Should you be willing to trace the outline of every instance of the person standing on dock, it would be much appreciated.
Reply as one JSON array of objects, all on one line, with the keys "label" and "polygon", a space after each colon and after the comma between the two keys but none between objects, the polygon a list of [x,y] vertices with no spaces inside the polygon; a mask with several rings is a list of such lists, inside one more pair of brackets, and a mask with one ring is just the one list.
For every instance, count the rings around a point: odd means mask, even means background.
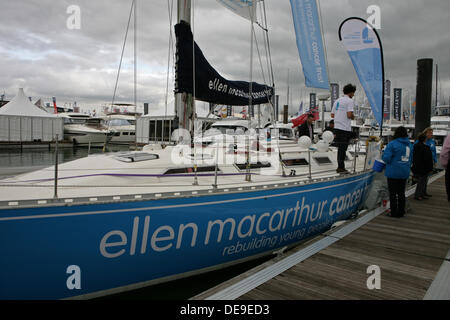
[{"label": "person standing on dock", "polygon": [[435,140],[433,138],[433,130],[430,126],[423,131],[423,132],[426,136],[425,144],[429,146],[432,153],[433,165],[433,167],[435,167],[437,163],[438,158],[437,160],[436,144]]},{"label": "person standing on dock", "polygon": [[336,100],[332,108],[331,116],[334,120],[334,126],[335,142],[338,147],[337,159],[338,163],[337,173],[349,173],[345,168],[345,161],[348,145],[353,136],[351,124],[351,120],[354,120],[354,110],[355,104],[352,99],[356,91],[356,85],[348,84],[343,88],[344,96]]},{"label": "person standing on dock", "polygon": [[382,160],[386,163],[385,176],[387,177],[391,212],[392,217],[401,218],[405,213],[405,194],[406,182],[410,175],[410,171],[412,158],[412,145],[409,141],[406,127],[400,126],[395,131],[392,141],[387,145],[382,157]]},{"label": "person standing on dock", "polygon": [[[434,139],[433,138],[433,130],[431,127],[427,127],[429,128],[424,129],[421,134],[425,135],[425,141],[424,143],[430,148],[432,155],[433,167],[432,171],[436,167],[437,161],[436,143]],[[432,197],[432,195],[427,193],[427,188],[429,175],[425,176],[426,181],[424,186],[424,190],[423,192],[426,197]],[[416,140],[414,146],[415,147],[418,142],[418,140]]]},{"label": "person standing on dock", "polygon": [[443,144],[440,155],[440,161],[441,165],[445,170],[445,181],[447,197],[447,198],[450,203],[450,170],[449,166],[450,152],[450,134],[448,134]]},{"label": "person standing on dock", "polygon": [[413,163],[412,170],[417,180],[416,190],[415,192],[414,199],[419,200],[427,200],[426,187],[427,183],[429,174],[433,171],[433,163],[432,152],[430,148],[426,143],[427,136],[425,133],[421,133],[418,137],[418,142],[414,145],[413,158]]}]

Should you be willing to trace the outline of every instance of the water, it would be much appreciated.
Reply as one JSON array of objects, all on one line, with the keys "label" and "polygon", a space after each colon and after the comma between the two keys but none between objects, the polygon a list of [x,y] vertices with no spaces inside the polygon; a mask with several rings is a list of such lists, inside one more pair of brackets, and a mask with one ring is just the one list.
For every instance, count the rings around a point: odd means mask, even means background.
[{"label": "water", "polygon": [[[4,146],[0,146],[0,178],[11,176],[23,173],[38,170],[55,164],[55,149],[53,148],[49,149],[48,147],[24,149],[16,148],[7,148]],[[59,164],[85,157],[89,154],[95,154],[104,152],[102,148],[72,147],[62,147],[58,149],[58,162]],[[118,145],[116,146],[109,146],[105,151],[113,152],[129,150],[129,146],[123,145]]]},{"label": "water", "polygon": [[230,279],[239,275],[269,260],[273,256],[267,256],[220,270],[206,273],[195,276],[143,288],[118,294],[98,298],[97,300],[159,300],[186,300]]},{"label": "water", "polygon": [[[254,267],[268,260],[272,256],[268,256],[223,269],[183,279],[160,284],[122,293],[98,298],[101,300],[116,299],[121,300],[184,300],[194,296],[214,286],[245,272]],[[55,164],[55,149],[50,149],[46,147],[34,149],[5,148],[4,146],[0,146],[0,179],[31,171],[38,170]],[[58,163],[63,163],[85,157],[89,154],[97,154],[103,152],[102,148],[92,148],[89,150],[85,147],[66,147],[59,148],[58,157]],[[129,150],[129,146],[121,146],[109,146],[106,151],[113,152]]]}]

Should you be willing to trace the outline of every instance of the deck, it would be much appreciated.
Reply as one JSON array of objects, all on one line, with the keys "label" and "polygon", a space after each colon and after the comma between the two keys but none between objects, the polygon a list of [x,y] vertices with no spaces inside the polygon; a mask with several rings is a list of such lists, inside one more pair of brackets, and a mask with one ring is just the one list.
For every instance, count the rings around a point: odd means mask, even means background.
[{"label": "deck", "polygon": [[299,300],[303,299],[338,300],[395,300],[450,299],[450,206],[446,198],[443,172],[433,177],[427,191],[434,196],[426,201],[416,201],[411,196],[413,189],[407,192],[410,209],[402,219],[388,217],[382,208],[360,215],[357,219],[348,221],[343,225],[317,237],[243,274],[190,299],[193,300],[212,300],[231,299],[254,300]]}]

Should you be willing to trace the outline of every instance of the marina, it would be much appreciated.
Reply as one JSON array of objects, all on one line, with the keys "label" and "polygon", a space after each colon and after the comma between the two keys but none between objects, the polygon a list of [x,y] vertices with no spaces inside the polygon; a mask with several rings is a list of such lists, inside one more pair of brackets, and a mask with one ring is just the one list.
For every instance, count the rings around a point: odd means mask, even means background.
[{"label": "marina", "polygon": [[[450,218],[443,188],[444,178],[440,174],[434,177],[429,189],[434,197],[426,202],[418,202],[409,197],[408,201],[410,208],[402,221],[385,216],[385,208],[364,214],[355,221],[350,221],[303,244],[228,281],[191,298],[193,300],[235,300],[317,300],[423,300],[450,300],[449,256],[450,252]],[[372,273],[370,265],[380,269],[380,278],[379,287],[375,288],[368,285]]]},{"label": "marina", "polygon": [[[395,61],[392,12],[382,11],[390,17],[383,29],[379,23],[380,7],[371,5],[375,16],[361,17],[356,6],[342,12],[335,5],[315,0],[293,0],[275,4],[269,1],[223,0],[213,1],[169,0],[165,3],[131,0],[111,5],[100,19],[92,19],[101,4],[85,2],[65,8],[60,2],[53,10],[69,14],[65,29],[50,34],[23,17],[23,29],[14,18],[8,18],[12,35],[5,40],[16,50],[0,49],[0,67],[6,71],[0,108],[0,300],[187,300],[191,301],[222,300],[251,301],[274,300],[450,300],[450,229],[449,180],[450,134],[447,63],[441,52],[410,50],[403,66]],[[11,4],[7,7],[25,15],[49,6],[35,3]],[[194,315],[202,309],[186,305],[178,315]],[[15,41],[16,28],[30,48]],[[46,81],[34,82],[40,73],[47,76]],[[57,19],[45,19],[53,27]],[[234,308],[226,314],[239,315]]]}]

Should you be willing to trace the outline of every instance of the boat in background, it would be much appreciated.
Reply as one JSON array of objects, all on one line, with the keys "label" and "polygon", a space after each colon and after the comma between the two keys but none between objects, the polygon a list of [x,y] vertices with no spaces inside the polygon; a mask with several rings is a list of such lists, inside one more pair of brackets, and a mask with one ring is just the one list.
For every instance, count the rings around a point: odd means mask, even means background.
[{"label": "boat in background", "polygon": [[446,136],[450,133],[450,105],[435,106],[435,115],[431,117],[431,126],[433,129],[433,136],[435,137],[437,145],[442,146]]},{"label": "boat in background", "polygon": [[112,113],[102,117],[103,126],[108,128],[111,132],[111,138],[108,142],[111,144],[131,144],[136,142],[136,115],[130,114],[122,114]]},{"label": "boat in background", "polygon": [[60,113],[59,116],[64,118],[64,140],[72,143],[75,145],[89,145],[93,147],[98,146],[102,146],[111,140],[113,132],[104,125],[101,118],[94,118],[88,115],[77,113]]},{"label": "boat in background", "polygon": [[270,125],[267,129],[271,131],[274,130],[278,131],[278,135],[280,140],[288,140],[297,141],[296,137],[295,128],[294,129],[292,123],[289,123],[285,124],[281,122],[277,122],[277,123]]}]

